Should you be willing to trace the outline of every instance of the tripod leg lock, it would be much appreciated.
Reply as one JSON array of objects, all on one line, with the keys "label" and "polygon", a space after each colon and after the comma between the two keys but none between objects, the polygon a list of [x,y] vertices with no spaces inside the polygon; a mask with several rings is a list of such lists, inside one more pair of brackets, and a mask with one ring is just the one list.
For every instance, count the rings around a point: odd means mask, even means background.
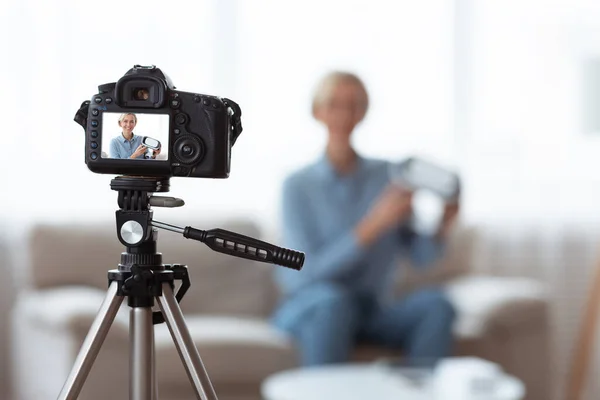
[{"label": "tripod leg lock", "polygon": [[[188,270],[186,265],[174,264],[170,265],[165,265],[165,271],[172,271],[172,279],[169,281],[172,288],[174,287],[173,280],[180,280],[181,284],[175,296],[178,303],[180,303],[184,296],[187,291],[191,286]],[[165,319],[162,312],[153,312],[153,324],[157,324],[164,323]],[[162,294],[162,285],[161,287],[161,296]]]},{"label": "tripod leg lock", "polygon": [[188,289],[190,288],[191,284],[188,272],[188,269],[186,265],[176,264],[170,265],[165,265],[166,270],[169,270],[173,272],[173,280],[181,280],[182,282],[180,287],[175,296],[179,304],[180,303]]},{"label": "tripod leg lock", "polygon": [[[178,303],[180,303],[183,297],[191,285],[187,267],[188,266],[177,264],[171,265],[164,265],[164,270],[153,270],[147,267],[143,267],[136,265],[131,266],[130,271],[125,271],[113,270],[108,272],[109,286],[113,281],[117,281],[117,296],[128,297],[128,305],[131,307],[153,307],[155,297],[162,296],[162,286],[167,281],[174,290],[174,280],[180,280],[181,284],[175,296]],[[153,312],[153,324],[159,324],[165,322],[164,317],[161,312]]]}]

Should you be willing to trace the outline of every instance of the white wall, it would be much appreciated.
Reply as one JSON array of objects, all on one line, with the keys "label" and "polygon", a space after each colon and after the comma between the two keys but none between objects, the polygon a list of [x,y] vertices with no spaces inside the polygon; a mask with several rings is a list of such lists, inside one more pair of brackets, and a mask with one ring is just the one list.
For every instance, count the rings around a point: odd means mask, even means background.
[{"label": "white wall", "polygon": [[525,218],[536,221],[596,220],[596,205],[600,199],[599,158],[600,136],[586,131],[582,111],[599,105],[585,103],[584,67],[600,56],[599,6],[591,0],[565,1],[513,1],[431,0],[420,2],[369,2],[359,1],[299,2],[215,0],[175,2],[167,7],[160,1],[102,2],[24,0],[3,3],[1,10],[2,82],[0,133],[2,141],[0,217],[19,220],[92,218],[112,218],[116,196],[108,187],[111,176],[89,173],[83,162],[83,130],[71,120],[80,103],[95,93],[97,84],[114,81],[135,63],[156,64],[169,74],[178,88],[231,97],[241,103],[245,130],[233,150],[232,171],[229,180],[173,179],[172,194],[185,198],[187,206],[178,210],[159,210],[164,219],[184,219],[188,214],[252,215],[275,227],[281,181],[286,174],[320,155],[324,137],[321,127],[310,118],[309,106],[313,85],[322,74],[333,68],[351,69],[364,77],[372,97],[372,109],[356,136],[356,144],[368,155],[395,159],[410,153],[422,154],[460,169],[466,182],[464,216],[473,222]]},{"label": "white wall", "polygon": [[[519,1],[460,1],[469,24],[461,44],[463,65],[468,68],[460,87],[464,102],[457,115],[463,124],[459,147],[465,156],[462,164],[465,181],[465,218],[485,227],[486,234],[482,239],[481,269],[501,274],[530,276],[547,284],[552,296],[552,334],[554,338],[555,378],[552,383],[557,399],[562,399],[575,341],[581,325],[582,310],[599,260],[598,252],[600,217],[600,132],[590,131],[584,110],[600,110],[600,104],[591,102],[585,71],[600,55],[600,4],[596,1]],[[600,358],[595,357],[588,375],[586,399],[595,399],[600,389],[596,378]]]},{"label": "white wall", "polygon": [[332,68],[350,69],[364,76],[372,97],[372,109],[355,141],[368,155],[397,158],[414,150],[450,163],[456,161],[452,138],[452,3],[447,1],[403,2],[392,8],[385,2],[355,2],[197,1],[176,2],[166,7],[163,2],[149,1],[88,3],[71,0],[59,1],[28,0],[7,3],[3,9],[2,34],[8,61],[0,66],[5,85],[0,133],[5,151],[1,166],[7,188],[1,202],[0,215],[19,220],[111,219],[116,205],[116,194],[109,189],[110,176],[93,174],[83,165],[84,130],[71,120],[82,101],[94,95],[98,84],[115,81],[134,64],[155,64],[167,72],[179,89],[221,95],[237,100],[242,107],[244,131],[233,151],[231,178],[220,182],[204,179],[173,179],[171,194],[186,199],[187,205],[180,210],[157,210],[165,221],[204,213],[212,215],[250,215],[276,227],[280,185],[285,175],[318,156],[325,135],[309,114],[310,95],[317,78]]},{"label": "white wall", "polygon": [[468,60],[470,72],[467,82],[470,100],[462,149],[467,155],[464,169],[467,180],[467,206],[470,218],[478,221],[525,220],[558,225],[567,221],[585,223],[591,220],[598,222],[598,203],[600,199],[600,157],[600,135],[586,132],[582,109],[586,107],[599,108],[600,104],[584,104],[584,68],[590,59],[600,56],[600,33],[597,22],[600,15],[600,4],[585,0],[573,1],[501,1],[471,2],[471,25]]}]

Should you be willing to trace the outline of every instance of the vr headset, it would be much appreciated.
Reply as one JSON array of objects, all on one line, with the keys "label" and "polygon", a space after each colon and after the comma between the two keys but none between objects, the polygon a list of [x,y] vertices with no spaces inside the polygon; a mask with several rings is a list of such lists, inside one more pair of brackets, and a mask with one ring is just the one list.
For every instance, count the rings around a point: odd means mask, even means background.
[{"label": "vr headset", "polygon": [[460,193],[460,180],[457,174],[438,165],[420,158],[415,157],[411,157],[401,162],[391,165],[390,170],[390,177],[393,182],[411,190],[421,189],[430,191],[441,197],[447,202],[457,200]]}]

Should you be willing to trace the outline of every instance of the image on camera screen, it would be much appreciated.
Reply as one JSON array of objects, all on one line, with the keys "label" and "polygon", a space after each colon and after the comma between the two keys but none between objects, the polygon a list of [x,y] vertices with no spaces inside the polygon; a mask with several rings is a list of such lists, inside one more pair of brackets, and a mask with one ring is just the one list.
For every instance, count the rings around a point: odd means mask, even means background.
[{"label": "image on camera screen", "polygon": [[104,112],[102,123],[102,142],[101,157],[113,159],[151,160],[168,161],[169,116],[162,114],[132,113],[116,113]]}]

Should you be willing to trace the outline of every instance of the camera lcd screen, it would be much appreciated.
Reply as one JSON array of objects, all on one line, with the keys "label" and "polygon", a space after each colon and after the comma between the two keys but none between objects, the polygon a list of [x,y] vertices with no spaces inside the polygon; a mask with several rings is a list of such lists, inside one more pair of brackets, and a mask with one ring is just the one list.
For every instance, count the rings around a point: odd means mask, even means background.
[{"label": "camera lcd screen", "polygon": [[104,112],[102,123],[102,146],[101,157],[112,159],[148,160],[163,161],[168,160],[169,128],[169,116],[164,114],[134,113],[116,113]]}]

